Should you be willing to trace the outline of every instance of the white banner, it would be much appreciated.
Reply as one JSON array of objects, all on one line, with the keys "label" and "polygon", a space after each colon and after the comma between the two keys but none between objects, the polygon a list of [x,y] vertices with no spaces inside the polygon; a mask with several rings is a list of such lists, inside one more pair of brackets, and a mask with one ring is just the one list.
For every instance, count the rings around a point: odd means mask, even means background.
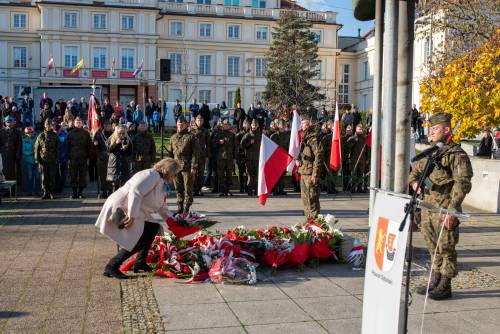
[{"label": "white banner", "polygon": [[405,214],[404,209],[410,198],[404,195],[399,196],[377,191],[373,210],[367,255],[364,286],[362,326],[362,333],[369,334],[394,334],[398,333],[398,327],[401,298],[401,287],[409,224],[409,218],[403,231],[399,233],[399,226]]}]

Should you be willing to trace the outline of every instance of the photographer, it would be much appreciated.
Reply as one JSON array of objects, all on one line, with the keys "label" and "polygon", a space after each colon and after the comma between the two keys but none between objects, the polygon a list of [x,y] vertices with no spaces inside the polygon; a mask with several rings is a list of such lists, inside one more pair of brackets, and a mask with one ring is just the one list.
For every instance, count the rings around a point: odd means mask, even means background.
[{"label": "photographer", "polygon": [[121,186],[130,178],[129,160],[132,153],[132,144],[127,132],[127,128],[124,126],[117,126],[111,136],[109,137],[107,145],[108,149],[109,157],[107,168],[107,175],[106,180],[112,183],[112,192],[117,190]]}]

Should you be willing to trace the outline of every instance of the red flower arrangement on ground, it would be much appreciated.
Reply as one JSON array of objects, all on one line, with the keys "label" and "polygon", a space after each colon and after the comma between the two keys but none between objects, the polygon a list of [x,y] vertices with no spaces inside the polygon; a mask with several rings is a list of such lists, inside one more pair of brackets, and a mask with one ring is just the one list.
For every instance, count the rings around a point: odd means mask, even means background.
[{"label": "red flower arrangement on ground", "polygon": [[[295,267],[302,268],[307,261],[317,265],[321,261],[336,258],[343,236],[341,231],[332,227],[338,222],[332,215],[320,216],[314,220],[310,219],[303,224],[298,224],[290,228],[273,226],[269,228],[253,230],[247,229],[242,226],[228,231],[224,234],[207,232],[205,228],[216,223],[203,218],[200,224],[193,226],[188,221],[194,217],[202,217],[195,215],[173,225],[168,223],[169,227],[174,226],[175,233],[167,233],[163,236],[157,236],[153,242],[147,262],[153,265],[155,275],[167,277],[186,279],[190,282],[210,279],[215,282],[225,282],[249,284],[255,284],[255,268],[260,265],[270,267],[274,270],[285,267]],[[122,271],[129,270],[132,266],[135,259],[131,259],[128,263],[121,267]],[[192,230],[198,233],[190,240],[181,240]]]}]

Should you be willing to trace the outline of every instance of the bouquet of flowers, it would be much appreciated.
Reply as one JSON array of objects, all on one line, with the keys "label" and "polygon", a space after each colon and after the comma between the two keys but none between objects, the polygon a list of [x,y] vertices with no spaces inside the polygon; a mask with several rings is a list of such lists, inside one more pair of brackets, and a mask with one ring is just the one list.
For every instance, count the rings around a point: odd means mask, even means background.
[{"label": "bouquet of flowers", "polygon": [[208,220],[206,216],[199,214],[195,212],[186,213],[178,214],[173,218],[169,217],[166,222],[170,231],[178,238],[182,238],[189,235],[193,234],[203,229],[206,229],[218,223],[217,221],[212,221]]},{"label": "bouquet of flowers", "polygon": [[236,284],[247,284],[249,285],[257,283],[256,265],[245,258],[241,258],[228,256],[224,256],[213,262],[209,271],[209,275],[212,282],[217,283],[224,283],[226,282]]}]

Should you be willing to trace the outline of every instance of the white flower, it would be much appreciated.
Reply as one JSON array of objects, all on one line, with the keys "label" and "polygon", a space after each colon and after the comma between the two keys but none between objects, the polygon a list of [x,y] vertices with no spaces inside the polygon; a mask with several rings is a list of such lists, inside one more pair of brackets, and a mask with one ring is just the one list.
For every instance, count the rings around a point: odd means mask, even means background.
[{"label": "white flower", "polygon": [[335,225],[337,221],[335,217],[336,216],[330,215],[332,214],[327,214],[325,218],[326,223],[330,224],[331,225]]}]

